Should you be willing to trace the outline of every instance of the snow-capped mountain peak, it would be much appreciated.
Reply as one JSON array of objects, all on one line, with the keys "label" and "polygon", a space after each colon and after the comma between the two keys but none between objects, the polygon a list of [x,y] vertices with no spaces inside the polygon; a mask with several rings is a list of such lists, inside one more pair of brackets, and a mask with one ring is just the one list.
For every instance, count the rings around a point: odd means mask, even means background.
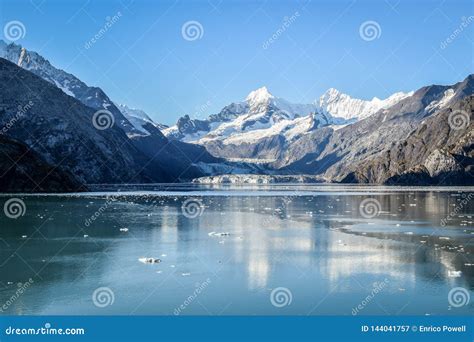
[{"label": "snow-capped mountain peak", "polygon": [[267,102],[274,97],[268,90],[266,86],[257,89],[249,93],[249,94],[246,98],[246,100],[249,104],[250,105],[265,102]]},{"label": "snow-capped mountain peak", "polygon": [[73,75],[52,65],[46,58],[36,52],[28,50],[20,45],[12,43],[8,44],[0,39],[0,57],[8,60],[33,73],[54,85],[68,95],[77,99],[87,106],[96,109],[106,109],[111,112],[122,129],[130,136],[151,134],[151,131],[157,131],[166,127],[157,124],[147,115],[142,111],[122,106],[120,109],[115,106],[101,88],[89,86]]},{"label": "snow-capped mountain peak", "polygon": [[337,118],[342,118],[346,120],[358,120],[365,119],[379,110],[388,108],[407,97],[413,95],[413,92],[406,93],[398,92],[383,100],[375,97],[371,100],[367,100],[355,99],[348,95],[341,92],[334,88],[329,88],[316,102],[321,109],[326,112]]}]

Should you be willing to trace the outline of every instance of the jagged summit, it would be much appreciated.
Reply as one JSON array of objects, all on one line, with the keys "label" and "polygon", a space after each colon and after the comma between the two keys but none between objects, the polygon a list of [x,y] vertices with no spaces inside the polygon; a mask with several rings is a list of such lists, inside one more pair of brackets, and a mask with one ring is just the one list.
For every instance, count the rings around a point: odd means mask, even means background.
[{"label": "jagged summit", "polygon": [[268,91],[268,90],[266,86],[257,89],[249,93],[250,94],[246,97],[246,101],[250,103],[248,104],[265,102],[275,97]]},{"label": "jagged summit", "polygon": [[358,120],[366,118],[381,109],[384,109],[389,107],[409,96],[413,95],[413,92],[403,93],[405,92],[399,92],[394,94],[387,98],[382,100],[376,97],[372,98],[372,100],[368,100],[356,99],[334,88],[330,88],[315,102],[322,110],[331,114],[332,116],[342,118],[348,120],[354,119]]}]

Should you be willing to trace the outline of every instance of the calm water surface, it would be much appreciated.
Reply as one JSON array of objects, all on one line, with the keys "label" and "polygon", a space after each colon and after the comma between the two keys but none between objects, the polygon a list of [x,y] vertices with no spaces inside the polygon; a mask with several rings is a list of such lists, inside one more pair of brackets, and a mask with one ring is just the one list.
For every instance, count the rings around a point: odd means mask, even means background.
[{"label": "calm water surface", "polygon": [[[460,191],[378,188],[351,188],[315,186],[276,186],[238,189],[175,188],[170,191],[139,191],[127,193],[99,193],[80,195],[0,196],[1,204],[13,197],[21,198],[27,207],[24,216],[12,219],[0,214],[0,304],[1,314],[87,314],[230,315],[234,314],[257,315],[373,315],[442,314],[465,315],[474,313],[473,300],[459,307],[448,300],[449,292],[458,286],[463,289],[454,300],[465,300],[466,295],[474,298],[474,194],[470,188]],[[143,257],[162,259],[160,263],[146,264],[138,260]],[[24,285],[31,277],[31,286]]]}]

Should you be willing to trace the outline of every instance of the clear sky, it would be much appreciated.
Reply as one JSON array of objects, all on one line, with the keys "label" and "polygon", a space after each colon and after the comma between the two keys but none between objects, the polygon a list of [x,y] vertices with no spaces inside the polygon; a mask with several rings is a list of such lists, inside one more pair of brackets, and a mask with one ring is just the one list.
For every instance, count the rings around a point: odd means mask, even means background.
[{"label": "clear sky", "polygon": [[[294,102],[311,103],[331,86],[354,97],[368,99],[375,97],[384,98],[397,91],[410,91],[431,83],[446,84],[455,83],[474,71],[474,1],[469,0],[437,1],[422,0],[325,1],[252,1],[184,0],[180,1],[124,0],[1,0],[0,5],[0,21],[2,26],[13,20],[20,20],[26,28],[26,35],[17,41],[28,49],[38,51],[56,66],[72,73],[88,84],[101,87],[115,101],[143,109],[156,121],[172,125],[184,113],[200,118],[216,112],[229,103],[243,100],[249,92],[264,85],[275,95]],[[87,49],[84,45],[106,25],[107,17],[112,17],[120,12],[121,16]],[[183,36],[182,26],[189,21],[198,21],[196,40],[192,30]],[[373,20],[366,32],[360,25]],[[376,36],[371,35],[371,24]]]}]

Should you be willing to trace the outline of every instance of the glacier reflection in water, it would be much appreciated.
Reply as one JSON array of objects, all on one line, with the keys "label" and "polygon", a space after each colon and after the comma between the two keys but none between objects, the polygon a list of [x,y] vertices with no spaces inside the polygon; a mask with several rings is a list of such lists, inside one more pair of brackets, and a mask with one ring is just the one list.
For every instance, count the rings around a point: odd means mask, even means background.
[{"label": "glacier reflection in water", "polygon": [[[67,195],[20,196],[26,204],[26,215],[17,219],[0,216],[0,304],[4,303],[2,314],[179,314],[190,315],[265,314],[274,315],[429,314],[473,314],[472,301],[459,306],[448,299],[449,290],[460,286],[472,298],[474,286],[473,227],[474,202],[470,191],[419,191],[387,188],[306,188],[286,186],[275,189],[240,189],[228,191],[176,188],[171,192],[142,190],[131,193],[100,193]],[[376,204],[376,212],[363,212],[370,207],[360,206],[366,198]],[[17,296],[18,289],[31,278],[34,283]],[[138,262],[141,257],[157,258],[159,262]],[[98,289],[108,289],[103,298],[98,298]],[[11,196],[1,197],[3,203]]]}]

